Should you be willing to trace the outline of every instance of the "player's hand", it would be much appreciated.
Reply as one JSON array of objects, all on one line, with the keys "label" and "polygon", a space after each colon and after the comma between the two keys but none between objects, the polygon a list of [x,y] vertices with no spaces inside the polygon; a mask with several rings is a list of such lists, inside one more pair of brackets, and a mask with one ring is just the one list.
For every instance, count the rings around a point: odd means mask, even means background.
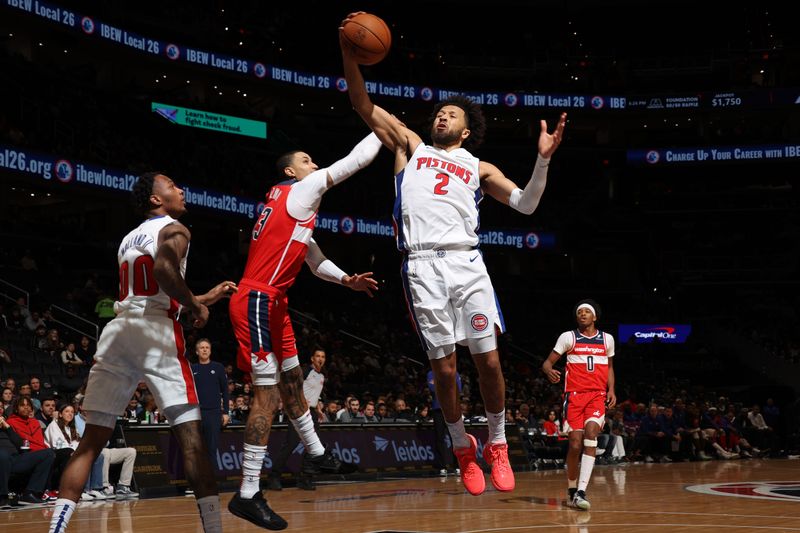
[{"label": "player's hand", "polygon": [[348,40],[344,38],[343,31],[344,27],[348,21],[357,15],[366,13],[362,11],[357,11],[359,12],[350,13],[346,18],[342,20],[338,29],[339,31],[339,36],[340,48],[341,48],[343,57],[350,60],[354,60],[354,56],[352,46]]},{"label": "player's hand", "polygon": [[607,394],[607,399],[606,403],[608,408],[612,408],[616,405],[617,401],[616,395],[615,395],[614,391],[609,391]]},{"label": "player's hand", "polygon": [[202,303],[198,303],[195,308],[190,309],[194,319],[193,322],[193,327],[199,329],[203,328],[206,324],[209,318],[209,311],[207,306]]},{"label": "player's hand", "polygon": [[557,370],[553,368],[550,369],[550,370],[546,372],[546,374],[550,382],[554,383],[558,383],[560,381],[561,373]]},{"label": "player's hand", "polygon": [[355,291],[359,291],[366,292],[369,297],[373,297],[372,291],[378,291],[378,282],[372,278],[373,272],[367,272],[362,274],[356,274],[353,276],[345,276],[342,280],[343,285]]},{"label": "player's hand", "polygon": [[239,290],[235,282],[231,281],[223,281],[214,287],[204,295],[197,297],[203,305],[212,305],[221,299],[229,297]]},{"label": "player's hand", "polygon": [[550,158],[558,147],[563,137],[563,133],[566,123],[567,113],[562,113],[554,132],[550,135],[548,132],[547,124],[545,120],[540,121],[541,130],[538,145],[538,151],[540,156],[544,158]]}]

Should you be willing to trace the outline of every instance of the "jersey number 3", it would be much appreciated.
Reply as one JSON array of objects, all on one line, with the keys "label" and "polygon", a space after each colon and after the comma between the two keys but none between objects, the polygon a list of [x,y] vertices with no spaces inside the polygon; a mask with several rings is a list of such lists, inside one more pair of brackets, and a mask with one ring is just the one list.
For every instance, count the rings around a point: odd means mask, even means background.
[{"label": "jersey number 3", "polygon": [[132,291],[134,296],[153,296],[159,292],[159,286],[155,279],[153,274],[154,260],[150,255],[143,255],[138,257],[134,260],[132,265],[126,260],[120,267],[119,275],[120,279],[120,289],[119,300],[122,301],[128,296],[130,288],[129,281],[132,269],[133,283]]},{"label": "jersey number 3", "polygon": [[257,240],[263,230],[266,223],[273,209],[270,207],[265,207],[261,213],[254,227],[252,234],[252,240]]}]

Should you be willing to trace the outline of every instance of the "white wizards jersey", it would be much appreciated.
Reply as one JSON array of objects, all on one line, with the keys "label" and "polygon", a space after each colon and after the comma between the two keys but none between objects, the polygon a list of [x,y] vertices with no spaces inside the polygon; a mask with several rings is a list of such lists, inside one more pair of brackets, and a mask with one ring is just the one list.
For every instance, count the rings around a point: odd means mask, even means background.
[{"label": "white wizards jersey", "polygon": [[[119,300],[114,304],[115,313],[133,313],[137,315],[154,314],[166,315],[175,318],[181,306],[161,290],[153,274],[154,265],[158,250],[158,237],[160,230],[169,224],[178,222],[175,218],[165,215],[146,220],[123,239],[118,251],[120,286]],[[185,255],[180,262],[180,276],[185,277],[188,249]]]},{"label": "white wizards jersey", "polygon": [[449,151],[420,143],[405,167],[395,178],[396,197],[393,215],[396,228],[398,248],[402,251],[415,251],[439,249],[457,249],[475,247],[480,243],[476,232],[479,226],[479,215],[478,204],[483,196],[480,186],[479,160],[462,148]]}]

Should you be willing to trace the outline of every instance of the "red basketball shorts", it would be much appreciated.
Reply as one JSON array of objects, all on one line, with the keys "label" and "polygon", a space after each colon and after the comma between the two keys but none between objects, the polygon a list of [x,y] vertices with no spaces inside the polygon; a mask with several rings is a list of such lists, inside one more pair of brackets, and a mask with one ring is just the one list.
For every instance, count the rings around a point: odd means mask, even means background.
[{"label": "red basketball shorts", "polygon": [[604,424],[604,419],[606,408],[606,391],[600,391],[574,392],[566,392],[563,407],[563,418],[566,423],[565,427],[565,431],[583,430],[584,426],[589,422],[595,422],[602,428]]}]

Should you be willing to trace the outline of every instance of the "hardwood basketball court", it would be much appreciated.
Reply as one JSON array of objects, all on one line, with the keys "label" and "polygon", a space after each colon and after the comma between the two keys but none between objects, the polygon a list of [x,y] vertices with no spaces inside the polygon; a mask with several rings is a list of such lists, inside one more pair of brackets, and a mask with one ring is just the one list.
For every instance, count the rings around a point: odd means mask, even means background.
[{"label": "hardwood basketball court", "polygon": [[[396,479],[320,486],[314,492],[293,489],[266,493],[271,506],[290,522],[287,531],[320,533],[327,532],[365,533],[370,532],[476,533],[481,532],[559,531],[579,533],[602,532],[635,532],[800,531],[800,460],[755,460],[751,461],[717,461],[701,463],[647,464],[596,468],[587,493],[593,509],[585,513],[564,507],[565,479],[564,470],[517,473],[517,489],[511,493],[499,493],[490,488],[480,497],[469,496],[457,478]],[[193,497],[82,503],[70,522],[70,531],[99,533],[202,532]],[[4,533],[47,532],[53,506],[0,512],[0,530]],[[262,530],[223,511],[223,530],[230,532],[257,532]],[[225,506],[232,494],[224,493],[221,500]]]}]

